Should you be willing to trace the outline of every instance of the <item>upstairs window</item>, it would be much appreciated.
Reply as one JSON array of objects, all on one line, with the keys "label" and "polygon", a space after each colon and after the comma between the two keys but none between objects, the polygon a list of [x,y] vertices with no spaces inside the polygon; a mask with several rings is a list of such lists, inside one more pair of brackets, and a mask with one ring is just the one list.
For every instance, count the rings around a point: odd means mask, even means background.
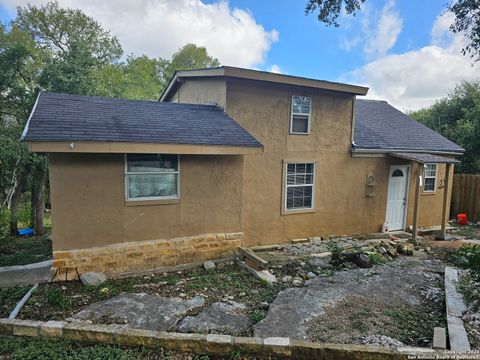
[{"label": "upstairs window", "polygon": [[437,165],[438,164],[426,164],[425,167],[425,175],[424,192],[434,192],[436,188]]},{"label": "upstairs window", "polygon": [[286,163],[286,170],[285,209],[287,211],[295,210],[313,209],[314,184],[315,170],[315,163]]},{"label": "upstairs window", "polygon": [[292,96],[291,120],[290,127],[290,134],[308,134],[310,131],[310,124],[311,102],[311,98],[303,96]]},{"label": "upstairs window", "polygon": [[127,154],[125,168],[126,200],[147,200],[170,199],[175,199],[179,198],[179,156],[167,154]]}]

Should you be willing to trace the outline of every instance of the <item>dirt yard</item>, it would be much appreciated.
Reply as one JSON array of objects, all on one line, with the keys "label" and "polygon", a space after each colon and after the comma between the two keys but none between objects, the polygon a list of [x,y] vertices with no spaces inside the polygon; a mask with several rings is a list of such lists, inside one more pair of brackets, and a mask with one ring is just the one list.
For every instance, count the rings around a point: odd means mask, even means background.
[{"label": "dirt yard", "polygon": [[[114,323],[122,326],[186,332],[216,332],[240,335],[253,335],[265,337],[283,336],[314,341],[398,346],[402,345],[430,347],[435,326],[445,327],[443,279],[444,259],[435,258],[435,251],[427,243],[414,249],[407,239],[377,238],[341,238],[330,241],[314,239],[307,243],[296,243],[257,253],[269,261],[269,270],[277,279],[277,283],[271,285],[257,279],[231,262],[218,263],[216,269],[208,270],[200,268],[173,273],[162,273],[107,281],[99,287],[84,286],[79,282],[53,283],[41,285],[19,314],[21,319],[84,321],[96,323]],[[373,267],[361,268],[352,262],[331,265],[331,256],[354,251],[367,254],[366,259]],[[0,290],[0,296],[4,317],[14,305],[23,289]],[[164,318],[153,318],[143,311],[165,314]],[[230,328],[228,322],[239,324],[240,328]],[[409,256],[398,254],[405,247]]]}]

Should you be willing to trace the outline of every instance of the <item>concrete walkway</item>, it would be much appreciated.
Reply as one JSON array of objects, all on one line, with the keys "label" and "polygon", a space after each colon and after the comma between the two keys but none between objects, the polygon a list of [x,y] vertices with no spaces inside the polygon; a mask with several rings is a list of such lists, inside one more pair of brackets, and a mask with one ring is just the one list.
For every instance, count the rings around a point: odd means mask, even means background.
[{"label": "concrete walkway", "polygon": [[0,267],[0,288],[11,287],[19,285],[25,285],[38,283],[47,281],[51,279],[52,275],[51,266],[52,268],[52,260],[49,260],[41,262],[25,265],[12,266],[4,267]]}]

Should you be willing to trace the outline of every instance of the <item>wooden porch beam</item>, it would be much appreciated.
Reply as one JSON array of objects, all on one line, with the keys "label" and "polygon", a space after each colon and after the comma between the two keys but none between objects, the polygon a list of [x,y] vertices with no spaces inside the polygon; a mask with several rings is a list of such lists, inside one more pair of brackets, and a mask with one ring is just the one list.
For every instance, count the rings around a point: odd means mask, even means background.
[{"label": "wooden porch beam", "polygon": [[438,240],[449,240],[450,238],[446,232],[448,220],[449,213],[448,204],[448,197],[449,185],[451,181],[452,174],[452,164],[448,163],[450,164],[446,164],[445,177],[444,183],[443,202],[442,207],[441,230],[440,234],[437,235],[435,239]]},{"label": "wooden porch beam", "polygon": [[416,175],[415,191],[414,200],[413,224],[412,235],[412,240],[415,241],[417,240],[418,232],[418,218],[420,187],[422,185],[420,179],[423,178],[424,170],[424,166],[423,164],[419,164],[419,169]]}]

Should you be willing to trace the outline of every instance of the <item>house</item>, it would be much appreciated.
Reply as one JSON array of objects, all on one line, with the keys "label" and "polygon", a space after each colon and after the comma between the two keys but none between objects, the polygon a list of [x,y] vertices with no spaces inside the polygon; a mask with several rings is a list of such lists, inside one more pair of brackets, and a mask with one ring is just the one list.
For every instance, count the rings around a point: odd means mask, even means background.
[{"label": "house", "polygon": [[40,93],[23,135],[31,151],[48,154],[52,209],[54,264],[59,279],[70,279],[85,271],[102,271],[108,274],[136,272],[230,256],[237,247],[280,243],[306,237],[377,232],[385,225],[392,231],[421,226],[446,225],[454,164],[463,149],[425,126],[416,122],[386,102],[356,99],[369,91],[364,87],[224,66],[217,68],[176,72],[159,102],[113,99],[62,94]]}]

